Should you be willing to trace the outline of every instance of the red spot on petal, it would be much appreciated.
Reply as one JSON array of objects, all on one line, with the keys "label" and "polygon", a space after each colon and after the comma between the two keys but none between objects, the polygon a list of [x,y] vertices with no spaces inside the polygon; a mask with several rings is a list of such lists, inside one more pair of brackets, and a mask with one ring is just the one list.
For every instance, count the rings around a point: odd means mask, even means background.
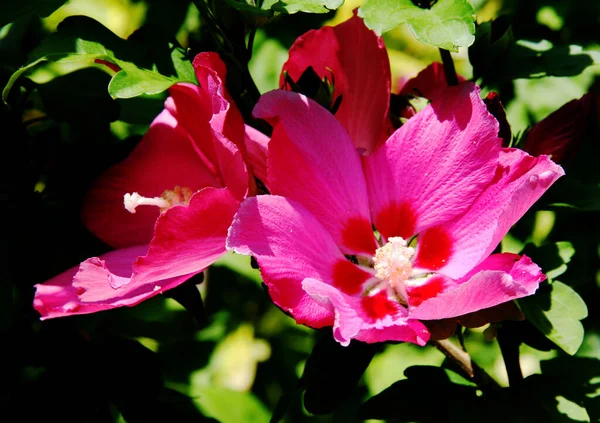
[{"label": "red spot on petal", "polygon": [[333,286],[339,289],[343,292],[349,295],[355,295],[362,292],[362,284],[373,276],[372,275],[362,270],[357,266],[349,261],[345,260],[340,260],[333,266]]},{"label": "red spot on petal", "polygon": [[416,225],[416,216],[410,205],[406,202],[401,204],[391,203],[388,207],[381,210],[376,217],[375,224],[378,231],[387,238],[399,236],[405,239],[409,239],[414,234]]},{"label": "red spot on petal", "polygon": [[349,219],[345,225],[342,234],[342,238],[343,246],[356,253],[364,253],[373,256],[377,248],[377,244],[370,221],[360,217]]},{"label": "red spot on petal", "polygon": [[419,234],[418,241],[417,255],[414,263],[414,267],[433,270],[437,270],[444,266],[452,252],[452,241],[446,230],[440,227],[432,227]]},{"label": "red spot on petal", "polygon": [[439,293],[443,291],[445,287],[445,282],[444,278],[440,276],[430,278],[426,283],[418,286],[411,286],[407,284],[406,289],[408,298],[408,302],[410,306],[418,306],[424,301],[431,298],[436,297]]},{"label": "red spot on petal", "polygon": [[121,69],[119,66],[111,62],[105,60],[99,59],[95,59],[94,62],[98,64],[101,64],[108,67],[109,68],[113,71],[115,72],[119,72]]},{"label": "red spot on petal", "polygon": [[362,299],[362,305],[363,309],[369,318],[370,318],[374,321],[381,319],[389,315],[394,315],[398,311],[399,305],[389,299],[385,291],[382,291],[372,296],[367,296]]}]

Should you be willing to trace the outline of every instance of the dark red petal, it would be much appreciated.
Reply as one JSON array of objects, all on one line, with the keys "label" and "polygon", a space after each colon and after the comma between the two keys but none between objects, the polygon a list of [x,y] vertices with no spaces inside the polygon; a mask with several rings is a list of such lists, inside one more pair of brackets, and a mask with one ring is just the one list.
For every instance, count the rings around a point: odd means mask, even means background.
[{"label": "dark red petal", "polygon": [[389,299],[385,291],[382,291],[372,296],[367,296],[362,299],[362,305],[363,309],[369,318],[370,318],[374,321],[381,319],[389,315],[395,315],[399,309],[399,305]]},{"label": "dark red petal", "polygon": [[338,260],[333,267],[333,277],[332,275],[333,286],[339,289],[346,294],[351,295],[359,294],[362,290],[362,286],[372,275],[362,270],[357,266],[349,261],[345,260]]},{"label": "dark red petal", "polygon": [[405,202],[400,204],[394,203],[383,209],[375,218],[375,226],[378,231],[387,238],[398,236],[408,240],[414,233],[416,225],[416,217],[409,203]]},{"label": "dark red petal", "polygon": [[426,300],[434,297],[444,290],[446,283],[445,284],[446,279],[441,276],[433,276],[425,283],[418,286],[413,286],[407,285],[406,288],[408,299],[409,306],[417,306]]},{"label": "dark red petal", "polygon": [[361,217],[356,217],[348,220],[342,231],[342,238],[343,246],[357,253],[365,253],[369,255],[374,255],[377,248],[377,243],[375,239],[370,221],[367,220]]},{"label": "dark red petal", "polygon": [[414,263],[415,267],[432,270],[437,270],[444,266],[444,265],[452,253],[452,240],[447,231],[440,227],[432,227],[419,234],[418,239],[418,243],[417,256]]}]

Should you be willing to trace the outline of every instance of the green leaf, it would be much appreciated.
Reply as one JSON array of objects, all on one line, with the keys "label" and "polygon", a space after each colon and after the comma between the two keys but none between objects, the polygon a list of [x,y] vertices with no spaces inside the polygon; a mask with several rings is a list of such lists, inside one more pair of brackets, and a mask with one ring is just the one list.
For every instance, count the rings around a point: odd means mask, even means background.
[{"label": "green leaf", "polygon": [[549,200],[549,206],[555,209],[567,209],[577,211],[596,212],[600,211],[600,184],[583,182],[571,177],[567,177],[562,180],[556,181],[558,182],[552,191]]},{"label": "green leaf", "polygon": [[43,17],[47,17],[66,2],[68,0],[9,0],[0,2],[0,28],[9,23],[23,16],[35,13]]},{"label": "green leaf", "polygon": [[346,348],[333,339],[332,335],[329,333],[319,339],[306,363],[302,380],[305,388],[304,403],[306,409],[313,414],[328,414],[340,407],[353,393],[365,370],[375,354],[382,347],[378,344],[368,344],[354,340]]},{"label": "green leaf", "polygon": [[75,16],[65,19],[59,26],[56,33],[50,35],[29,55],[29,63],[14,73],[3,90],[2,97],[5,102],[9,92],[20,77],[27,77],[39,84],[46,83],[56,77],[86,68],[95,67],[107,72],[112,78],[108,86],[108,91],[112,98],[129,98],[141,95],[153,95],[164,91],[176,82],[196,82],[194,70],[183,49],[168,39],[156,33],[154,29],[143,28],[136,32],[131,40],[122,40],[97,21],[84,16]]},{"label": "green leaf", "polygon": [[231,252],[228,252],[213,264],[213,266],[223,266],[255,282],[259,285],[263,283],[259,270],[251,267],[249,257]]},{"label": "green leaf", "polygon": [[565,241],[545,245],[538,247],[532,244],[527,244],[521,253],[528,256],[537,264],[541,267],[543,272],[551,279],[553,279],[563,274],[567,269],[567,265],[575,253],[575,250],[573,246],[570,242]]},{"label": "green leaf", "polygon": [[468,47],[475,41],[475,16],[473,6],[466,0],[440,0],[436,2],[428,9],[418,7],[410,0],[369,0],[359,9],[358,15],[365,19],[365,24],[379,34],[386,32],[403,23],[407,23],[418,40],[426,44],[456,52],[459,47]]},{"label": "green leaf", "polygon": [[405,372],[407,379],[396,382],[380,393],[367,400],[359,409],[359,417],[363,419],[371,419],[392,420],[396,422],[425,422],[458,421],[465,422],[472,421],[471,417],[477,416],[481,411],[481,401],[476,394],[476,387],[452,383],[443,368],[434,366],[411,366]]},{"label": "green leaf", "polygon": [[123,66],[121,71],[117,72],[108,85],[108,91],[112,98],[130,98],[145,94],[151,95],[163,92],[176,82],[173,78],[167,77],[152,71],[138,68],[134,65],[120,62]]},{"label": "green leaf", "polygon": [[315,13],[327,13],[340,7],[344,2],[344,0],[265,0],[262,7],[264,9],[271,9],[275,11],[282,12],[289,14],[293,14],[298,12]]},{"label": "green leaf", "polygon": [[584,329],[580,321],[588,316],[587,306],[581,297],[570,286],[558,281],[551,284],[543,284],[535,295],[519,299],[518,303],[526,317],[536,327],[549,339],[566,352],[571,355],[575,354],[583,341]]},{"label": "green leaf", "polygon": [[482,78],[487,85],[492,82],[507,81],[522,78],[537,78],[551,76],[562,77],[578,75],[591,65],[600,63],[600,52],[587,50],[577,45],[554,45],[547,40],[534,41],[524,40],[515,40],[512,31],[506,19],[500,18],[492,22],[485,22],[477,26],[475,42],[469,50],[469,58],[472,65],[475,79]]},{"label": "green leaf", "polygon": [[207,416],[213,417],[222,423],[233,423],[246,422],[267,423],[270,419],[270,412],[255,396],[250,393],[233,391],[225,388],[211,387],[195,387],[194,394],[198,396],[195,401],[202,412]]},{"label": "green leaf", "polygon": [[342,0],[265,0],[260,7],[255,5],[253,1],[245,0],[227,0],[227,4],[239,11],[244,15],[248,17],[260,18],[271,17],[274,12],[280,12],[288,14],[293,14],[298,12],[313,13],[326,13],[334,10],[340,7],[345,2]]},{"label": "green leaf", "polygon": [[[537,387],[532,387],[534,392],[549,391],[553,400],[556,412],[567,416],[576,421],[591,421],[596,422],[600,421],[600,397],[597,392],[600,385],[600,360],[587,357],[574,357],[565,356],[539,362],[544,379]],[[586,419],[581,406],[586,410],[589,419]]]}]

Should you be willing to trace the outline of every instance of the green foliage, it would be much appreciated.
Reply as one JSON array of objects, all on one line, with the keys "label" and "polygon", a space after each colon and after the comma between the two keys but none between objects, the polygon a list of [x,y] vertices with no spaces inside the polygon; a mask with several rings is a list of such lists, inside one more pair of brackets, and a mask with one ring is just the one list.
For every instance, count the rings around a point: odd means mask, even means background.
[{"label": "green foliage", "polygon": [[363,17],[367,26],[380,34],[388,31],[403,23],[407,23],[418,40],[426,44],[457,52],[459,47],[468,47],[474,42],[475,26],[475,16],[473,6],[466,0],[440,0],[436,2],[429,8],[421,8],[410,0],[369,0],[359,10],[359,16]]},{"label": "green foliage", "polygon": [[431,366],[413,366],[405,370],[406,379],[397,382],[368,400],[360,407],[359,416],[364,419],[392,419],[397,422],[471,421],[481,412],[476,387],[451,382],[443,368]]},{"label": "green foliage", "polygon": [[260,6],[255,5],[255,1],[239,0],[227,0],[228,4],[243,13],[255,17],[268,17],[272,16],[274,12],[280,12],[288,14],[292,14],[300,12],[313,13],[327,13],[340,7],[345,2],[342,0],[264,0]]},{"label": "green foliage", "polygon": [[22,77],[27,77],[40,84],[48,82],[58,76],[63,75],[82,69],[94,67],[106,72],[113,77],[108,86],[108,92],[112,98],[129,98],[145,94],[151,95],[163,92],[175,83],[181,81],[196,82],[192,66],[184,50],[176,45],[176,41],[158,37],[152,28],[141,29],[128,41],[122,40],[101,24],[90,18],[78,16],[66,19],[59,26],[57,32],[46,38],[42,44],[29,55],[28,63],[13,74],[3,91],[3,99],[6,100],[13,85]]},{"label": "green foliage", "polygon": [[45,18],[65,3],[68,0],[20,0],[18,1],[3,1],[0,5],[0,28],[9,23],[23,16],[31,14],[37,14]]},{"label": "green foliage", "polygon": [[558,242],[537,247],[532,244],[527,244],[521,253],[531,258],[533,262],[539,265],[548,278],[553,279],[563,274],[567,269],[567,265],[575,253],[575,250],[573,246],[570,242],[564,241],[566,242]]},{"label": "green foliage", "polygon": [[544,335],[567,353],[572,355],[576,353],[582,343],[584,335],[584,328],[580,321],[588,316],[587,306],[581,297],[570,286],[555,280],[552,284],[543,284],[535,295],[523,298],[518,301],[520,307],[527,319],[541,331]]},{"label": "green foliage", "polygon": [[251,393],[239,392],[223,388],[211,387],[203,387],[196,390],[198,397],[195,401],[205,415],[216,418],[220,423],[233,423],[246,422],[267,423],[270,419],[270,411],[257,399]]},{"label": "green foliage", "polygon": [[304,404],[307,410],[314,414],[328,414],[336,409],[351,396],[370,361],[381,346],[376,344],[368,344],[356,341],[352,341],[348,347],[341,346],[329,333],[318,340],[307,362],[302,379],[302,383],[305,390],[304,399]]},{"label": "green foliage", "polygon": [[493,22],[485,22],[477,26],[475,42],[469,49],[469,58],[472,65],[475,80],[481,78],[485,84],[494,83],[521,78],[537,78],[551,76],[563,77],[577,75],[593,64],[600,63],[600,52],[586,50],[577,45],[562,45],[556,46],[548,40],[532,41],[514,38],[513,32],[505,18],[500,18]]}]

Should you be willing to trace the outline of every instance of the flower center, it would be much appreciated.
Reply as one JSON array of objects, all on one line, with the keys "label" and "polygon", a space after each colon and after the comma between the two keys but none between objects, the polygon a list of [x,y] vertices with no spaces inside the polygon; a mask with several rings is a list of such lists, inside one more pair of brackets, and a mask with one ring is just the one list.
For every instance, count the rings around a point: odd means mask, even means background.
[{"label": "flower center", "polygon": [[412,273],[412,266],[411,259],[415,253],[415,249],[407,246],[407,242],[401,237],[391,237],[385,245],[377,249],[374,258],[374,268],[376,272],[376,277],[382,281],[388,281],[389,285],[399,294],[406,299],[406,291],[404,285],[405,281],[411,277]]},{"label": "flower center", "polygon": [[124,205],[126,210],[133,214],[136,213],[136,207],[143,205],[149,205],[159,207],[161,212],[162,212],[174,206],[181,205],[187,206],[194,192],[189,188],[176,186],[173,190],[165,190],[160,197],[151,197],[153,198],[144,197],[135,192],[131,194],[127,192],[124,196]]}]

